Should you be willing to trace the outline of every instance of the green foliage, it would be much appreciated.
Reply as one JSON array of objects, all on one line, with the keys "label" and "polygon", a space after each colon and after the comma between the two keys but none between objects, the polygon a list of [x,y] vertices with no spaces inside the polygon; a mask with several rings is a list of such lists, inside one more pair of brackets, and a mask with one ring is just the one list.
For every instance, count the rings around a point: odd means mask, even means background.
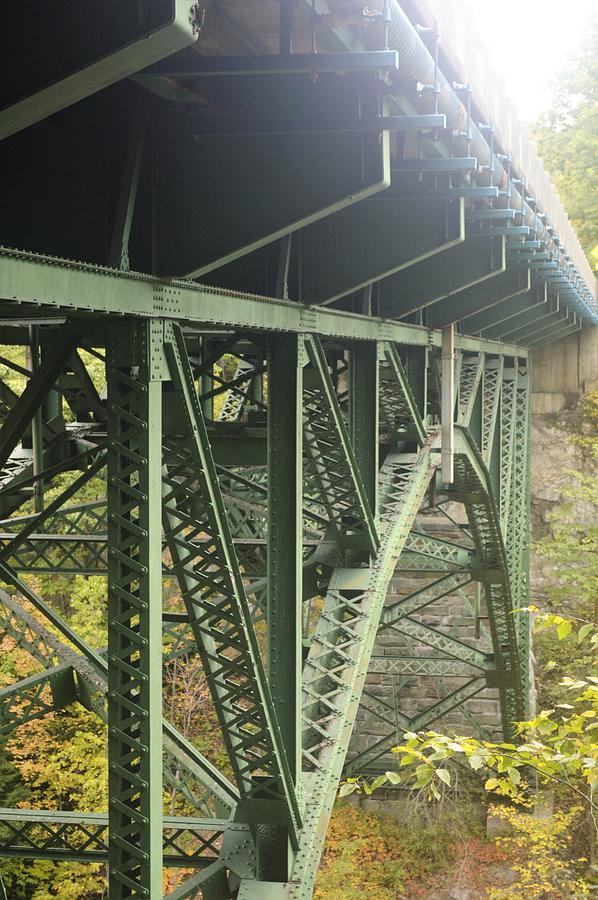
[{"label": "green foliage", "polygon": [[[563,491],[563,499],[548,517],[550,533],[535,543],[534,550],[538,559],[550,566],[550,587],[547,595],[542,595],[541,602],[551,612],[566,610],[573,629],[575,618],[598,623],[598,482],[593,471],[598,454],[598,392],[592,392],[586,396],[580,405],[576,419],[576,433],[572,435],[572,442],[581,448],[585,462],[584,471],[570,471],[570,480]],[[592,672],[596,664],[593,646],[585,640],[561,642],[556,629],[539,627],[534,640],[539,706],[551,707],[563,700],[563,689],[560,682],[564,675],[579,679]],[[568,626],[562,623],[561,628],[567,630]]]},{"label": "green foliage", "polygon": [[7,746],[8,739],[5,737],[0,738],[0,795],[2,805],[6,807],[16,807],[23,803],[27,800],[29,792],[27,788],[21,779],[19,770],[16,765],[14,759]]},{"label": "green foliage", "polygon": [[[2,775],[7,769],[11,793],[2,803],[7,806],[43,806],[51,809],[97,811],[105,811],[107,807],[107,771],[105,763],[105,729],[96,717],[78,705],[73,706],[28,724],[27,731],[13,732],[0,750],[0,792],[2,788]],[[100,900],[105,894],[104,867],[99,865],[12,860],[0,860],[0,874],[7,887],[9,896],[15,900],[47,900],[58,897],[68,900]]]},{"label": "green foliage", "polygon": [[4,881],[10,900],[69,900],[105,900],[107,893],[104,865],[83,863],[57,863],[43,860],[29,861],[10,860],[0,864],[0,874]]},{"label": "green foliage", "polygon": [[[538,556],[551,562],[558,566],[557,576],[550,589],[550,604],[556,608],[561,608],[562,602],[573,602],[577,613],[589,615],[593,614],[598,591],[598,482],[594,475],[572,470],[570,483],[563,492],[564,500],[549,517],[552,535],[537,542],[535,548]],[[587,511],[583,521],[576,515],[574,505],[582,504]]]},{"label": "green foliage", "polygon": [[[594,797],[598,784],[598,676],[588,674],[585,679],[564,678],[560,683],[568,702],[558,703],[555,708],[544,710],[532,719],[516,725],[516,744],[484,741],[468,736],[445,736],[432,731],[424,733],[406,733],[402,744],[394,748],[402,781],[437,801],[451,783],[450,767],[457,765],[468,767],[483,780],[485,790],[524,805],[530,805],[529,792],[535,790],[537,783],[554,783],[562,787],[594,817],[598,814],[598,806]],[[536,630],[554,629],[559,641],[573,640],[576,645],[585,644],[590,650],[595,672],[598,649],[598,627],[591,622],[579,621],[552,613],[537,614]],[[364,786],[364,779],[353,779],[344,785],[343,793],[365,790],[369,792],[391,780],[389,773]],[[539,613],[534,606],[529,611]]]},{"label": "green foliage", "polygon": [[355,807],[344,804],[336,807],[333,813],[314,893],[315,900],[354,900],[358,897],[371,897],[377,900],[395,900],[400,897],[416,896],[414,882],[426,883],[432,877],[450,869],[454,859],[453,849],[457,838],[465,839],[476,831],[475,827],[460,814],[444,820],[438,815],[427,821],[422,816],[414,815],[406,822],[365,812]]},{"label": "green foliage", "polygon": [[587,37],[585,46],[577,61],[561,76],[551,109],[542,117],[533,134],[546,167],[553,180],[586,252],[590,252],[598,243],[598,15],[588,22]]},{"label": "green foliage", "polygon": [[18,732],[12,732],[7,745],[24,781],[32,788],[43,792],[46,808],[69,810],[102,811],[107,809],[107,769],[104,758],[106,737],[105,728],[95,715],[77,704],[51,714],[44,720],[38,720],[28,723],[26,742]]},{"label": "green foliage", "polygon": [[573,859],[575,827],[579,819],[580,807],[574,807],[567,811],[557,811],[547,818],[535,817],[509,806],[494,806],[491,811],[495,817],[502,819],[509,829],[509,833],[496,841],[503,850],[517,876],[517,883],[500,889],[490,889],[486,896],[487,900],[544,900],[548,898],[579,898],[590,894],[590,886],[580,873],[588,861],[584,858]]}]

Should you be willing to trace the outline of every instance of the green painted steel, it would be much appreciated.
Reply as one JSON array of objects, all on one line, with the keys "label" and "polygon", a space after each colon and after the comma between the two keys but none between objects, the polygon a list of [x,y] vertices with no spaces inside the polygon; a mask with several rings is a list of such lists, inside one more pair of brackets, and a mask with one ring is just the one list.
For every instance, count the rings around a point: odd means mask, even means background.
[{"label": "green painted steel", "polygon": [[302,520],[303,482],[302,400],[303,392],[303,339],[294,335],[281,335],[270,338],[268,357],[268,371],[277,373],[268,383],[268,511],[267,532],[269,536],[267,564],[268,679],[292,778],[297,791],[301,791],[301,770],[300,693],[302,658],[302,631],[303,563],[302,554],[303,524]]},{"label": "green painted steel", "polygon": [[[303,674],[304,760],[309,774],[306,778],[307,815],[293,872],[293,885],[290,889],[290,896],[307,897],[311,894],[327,826],[347,752],[349,739],[355,720],[388,584],[412,523],[433,473],[430,450],[428,446],[420,455],[390,454],[381,469],[380,526],[380,547],[375,561],[367,568],[351,569],[339,568],[330,582],[322,613],[312,639]],[[251,885],[241,885],[240,897],[251,898]]]},{"label": "green painted steel", "polygon": [[464,241],[444,251],[435,259],[433,267],[424,260],[385,280],[380,287],[383,311],[390,316],[408,314],[441,301],[449,302],[451,297],[488,279],[493,280],[496,275],[505,270],[505,239],[501,237],[471,236],[467,234]]},{"label": "green painted steel", "polygon": [[109,54],[78,71],[3,109],[0,119],[0,140],[5,138],[38,122],[139,70],[196,42],[201,25],[196,15],[197,10],[190,5],[189,0],[169,0],[166,20],[159,26],[139,36],[138,40],[119,47]]},{"label": "green painted steel", "polygon": [[378,342],[357,343],[350,349],[349,366],[350,385],[349,390],[349,430],[358,470],[361,476],[369,508],[376,520],[378,505],[378,486],[379,452],[378,438],[379,424],[379,409],[378,398],[380,393],[378,355]]},{"label": "green painted steel", "polygon": [[[455,709],[479,734],[487,734],[468,705],[491,690],[499,692],[504,737],[526,710],[529,676],[528,617],[511,613],[526,601],[527,579],[529,377],[526,360],[480,348],[458,354],[456,485],[429,492],[439,460],[433,382],[425,377],[426,357],[410,358],[415,349],[389,341],[352,344],[342,351],[313,335],[280,334],[251,349],[252,371],[266,370],[268,387],[262,405],[252,406],[244,369],[223,392],[225,404],[240,391],[244,413],[228,423],[260,443],[266,423],[268,454],[257,467],[215,465],[210,446],[215,433],[206,426],[183,333],[168,321],[133,319],[104,331],[107,347],[108,501],[77,503],[79,492],[105,471],[105,440],[87,468],[43,512],[9,519],[1,566],[4,578],[62,632],[72,651],[8,597],[1,628],[40,661],[44,672],[1,692],[1,727],[8,732],[71,702],[83,703],[106,719],[110,730],[111,798],[109,847],[82,851],[56,818],[56,841],[25,848],[18,834],[5,854],[45,858],[110,859],[111,892],[154,891],[163,865],[176,865],[178,857],[162,850],[161,793],[163,781],[200,812],[217,834],[218,811],[227,810],[245,830],[225,832],[219,860],[178,890],[181,897],[210,889],[217,896],[232,895],[232,875],[241,879],[240,896],[251,897],[256,884],[309,898],[341,772],[379,771],[401,731],[434,727]],[[236,779],[236,790],[162,721],[148,697],[155,677],[155,700],[159,697],[160,661],[199,651]],[[94,653],[17,572],[41,566],[57,572],[107,571],[110,598],[108,655]],[[369,691],[367,678],[379,671],[398,680],[436,677],[440,696],[413,714]],[[480,586],[487,617],[481,645],[426,622],[427,610],[442,600],[460,598],[464,616],[480,615],[472,589]],[[162,572],[178,577],[185,608],[161,617]],[[394,570],[424,581],[386,606],[385,599]],[[455,540],[428,532],[426,519],[433,511],[461,534]],[[394,654],[375,656],[376,639],[391,632],[402,645]],[[350,750],[350,737],[359,716],[359,733],[377,733],[365,749]],[[268,623],[268,652],[263,656],[253,632],[260,620]],[[445,503],[463,503],[467,522],[452,521]],[[312,598],[325,591],[323,611],[310,623]],[[382,446],[386,455],[372,491],[372,478]],[[215,846],[211,834],[196,836],[202,848]],[[151,497],[165,528],[151,521]],[[299,721],[303,720],[302,762],[299,758]],[[150,741],[156,750],[151,763],[146,757]],[[301,650],[309,647],[301,678]],[[193,865],[207,865],[202,849]]]},{"label": "green painted steel", "polygon": [[380,377],[380,415],[387,426],[394,441],[411,438],[416,440],[419,445],[424,445],[426,438],[426,429],[413,391],[396,345],[388,342],[384,347],[384,362],[381,368]]},{"label": "green painted steel", "polygon": [[[400,731],[437,726],[448,711],[458,707],[466,722],[486,740],[489,736],[468,708],[468,701],[491,688],[499,692],[503,714],[503,734],[509,734],[512,720],[521,716],[526,706],[529,675],[509,674],[522,661],[526,651],[519,648],[512,609],[524,601],[519,584],[512,585],[508,576],[506,552],[500,537],[497,508],[492,497],[498,483],[492,476],[496,461],[500,462],[501,449],[496,433],[491,441],[490,436],[497,428],[504,359],[480,356],[463,359],[457,412],[461,436],[457,442],[456,482],[448,497],[463,500],[468,511],[467,523],[455,521],[446,513],[449,525],[461,532],[462,543],[439,541],[414,529],[396,570],[412,579],[416,576],[425,583],[387,604],[382,614],[380,633],[392,632],[393,644],[384,643],[384,656],[376,656],[371,675],[383,673],[388,677],[434,678],[443,698],[415,715],[406,716],[397,705],[363,700],[364,715],[359,724],[360,734],[375,733],[367,747],[352,754],[347,765],[350,772],[383,770],[393,764],[388,755]],[[486,634],[485,649],[470,640],[459,639],[456,635],[425,623],[428,608],[448,599],[454,604],[459,596],[466,616],[478,616],[470,588],[483,586],[490,629],[482,625],[481,632]],[[465,427],[479,403],[482,412],[475,431],[483,421],[483,458]],[[527,428],[528,409],[520,403],[516,420]],[[521,635],[529,628],[529,616],[521,616]],[[527,396],[527,378],[521,382],[522,396]],[[403,640],[404,648],[396,649],[397,638]],[[461,682],[451,687],[452,678],[461,678]],[[513,478],[514,468],[510,462],[508,471]],[[528,477],[524,466],[521,475]]]},{"label": "green painted steel", "polygon": [[[195,282],[173,279],[162,280],[143,273],[128,272],[25,252],[0,248],[0,281],[7,296],[19,303],[34,303],[62,309],[82,309],[97,313],[171,318],[183,322],[194,322],[203,326],[218,325],[267,331],[290,331],[349,340],[389,340],[408,346],[440,346],[440,332],[430,333],[429,329],[395,321],[301,304],[209,287]],[[475,352],[479,349],[527,357],[526,348],[469,337],[465,334],[457,337],[457,346]]]},{"label": "green painted steel", "polygon": [[[0,610],[2,632],[8,635],[47,670],[62,663],[72,667],[76,674],[79,701],[97,713],[103,721],[106,717],[104,698],[108,689],[106,677],[108,666],[103,655],[95,655],[84,642],[80,644],[83,656],[57,638],[49,629],[30,614],[23,606],[2,591]],[[238,796],[232,784],[169,724],[164,722],[164,779],[171,787],[182,792],[186,800],[199,810],[206,811],[214,799],[222,808],[232,810],[238,801]],[[39,607],[39,598],[22,581],[18,581],[28,600]],[[65,626],[64,637],[69,641],[75,638],[74,632]]]},{"label": "green painted steel", "polygon": [[517,320],[519,316],[524,314],[535,307],[538,312],[542,306],[547,303],[548,297],[547,286],[532,285],[531,289],[528,293],[514,297],[491,307],[479,313],[468,318],[465,323],[467,330],[474,334],[484,333],[495,325],[505,323],[511,320]]},{"label": "green painted steel", "polygon": [[3,423],[0,438],[0,465],[4,465],[8,460],[16,446],[24,430],[30,423],[36,411],[51,390],[56,380],[77,344],[77,334],[67,327],[53,345],[52,352],[45,357],[43,362],[28,381],[24,391],[9,412]]},{"label": "green painted steel", "polygon": [[463,320],[470,316],[488,309],[509,299],[526,293],[530,288],[530,276],[528,270],[522,271],[515,270],[502,272],[487,280],[482,284],[458,293],[446,300],[435,304],[428,312],[428,324],[432,327],[441,327],[449,323]]},{"label": "green painted steel", "polygon": [[[0,809],[0,823],[2,830],[0,841],[2,856],[18,858],[24,855],[34,859],[43,859],[55,861],[107,862],[109,858],[109,820],[106,814],[87,814],[52,810]],[[213,860],[222,836],[231,834],[248,836],[248,826],[225,819],[213,820],[189,817],[164,816],[160,838],[164,864],[168,867],[206,868]]]},{"label": "green painted steel", "polygon": [[79,696],[72,668],[65,663],[44,671],[40,674],[28,677],[0,691],[0,735],[7,734],[13,730],[35,719],[42,718],[47,714],[78,700]]},{"label": "green painted steel", "polygon": [[[166,398],[178,406],[179,428],[165,440],[163,487],[164,529],[188,617],[204,667],[246,814],[258,824],[260,804],[272,806],[282,821],[287,820],[291,836],[295,841],[300,822],[300,814],[287,760],[281,745],[281,735],[267,686],[243,584],[230,534],[202,414],[181,334],[178,329],[169,331],[163,346],[167,356],[173,390]],[[191,544],[190,535],[208,537],[203,544]]]},{"label": "green painted steel", "polygon": [[109,776],[109,888],[111,897],[152,896],[161,891],[162,881],[162,692],[161,669],[152,663],[162,650],[161,479],[161,380],[164,376],[161,360],[161,322],[134,322],[121,330],[109,347],[107,372],[108,394],[108,527],[108,754]]},{"label": "green painted steel", "polygon": [[[307,229],[303,242],[304,246],[302,263],[305,267],[306,289],[311,302],[328,305],[336,300],[462,242],[465,236],[463,201],[423,200],[385,195],[381,199],[375,198],[355,204],[333,217],[325,219]],[[363,243],[364,232],[371,235],[371,242]]]},{"label": "green painted steel", "polygon": [[310,471],[318,501],[322,503],[333,526],[335,538],[342,550],[353,549],[375,552],[378,542],[373,513],[369,503],[361,475],[330,375],[326,358],[319,338],[310,337],[306,341],[306,348],[310,366],[304,373],[304,442],[306,466]]},{"label": "green painted steel", "polygon": [[[74,10],[76,54],[62,13],[44,31],[46,50],[60,37],[65,56],[57,84],[42,53],[32,99],[10,77],[0,133],[22,132],[0,146],[10,178],[3,196],[6,247],[0,248],[0,341],[31,349],[34,372],[1,356],[11,375],[0,381],[0,578],[0,638],[30,655],[33,675],[0,689],[0,734],[15,734],[76,702],[91,711],[108,730],[109,805],[105,813],[0,809],[0,856],[108,863],[110,897],[162,897],[163,866],[190,870],[170,898],[307,900],[312,894],[328,822],[343,773],[376,773],[392,767],[392,748],[406,730],[450,728],[455,721],[479,736],[507,738],[530,709],[532,672],[528,604],[531,351],[598,318],[590,290],[553,236],[538,200],[532,213],[516,162],[504,167],[509,148],[488,142],[432,59],[396,0],[389,0],[390,27],[374,21],[366,35],[323,18],[311,35],[308,0],[282,4],[280,19],[263,9],[253,22],[241,0],[231,0],[217,22],[191,1],[157,4],[174,15],[164,23],[155,3],[140,2],[129,20],[116,0],[105,0],[94,42],[78,41],[81,22]],[[198,658],[224,750],[203,755],[161,714],[163,675]],[[107,588],[107,646],[94,650],[33,579],[84,575]],[[453,423],[442,407],[441,328],[457,323]],[[454,432],[454,484],[441,482],[442,432]],[[417,84],[437,80],[440,110]],[[167,816],[163,789],[188,816]],[[93,72],[113,88],[94,98]],[[46,129],[25,127],[65,107]],[[168,53],[197,41],[198,52]],[[467,120],[469,138],[454,130]]]}]

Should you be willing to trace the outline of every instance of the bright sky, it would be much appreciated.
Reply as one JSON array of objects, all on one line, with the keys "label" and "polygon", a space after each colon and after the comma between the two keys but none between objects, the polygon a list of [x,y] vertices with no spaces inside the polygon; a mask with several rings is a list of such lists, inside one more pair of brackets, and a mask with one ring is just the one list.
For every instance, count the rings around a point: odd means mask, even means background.
[{"label": "bright sky", "polygon": [[532,122],[550,105],[551,87],[560,72],[570,60],[575,60],[583,43],[590,13],[598,11],[598,0],[474,0],[468,1],[473,4],[479,32],[484,42],[493,54],[496,72],[504,78],[508,96],[516,102],[521,119]]}]

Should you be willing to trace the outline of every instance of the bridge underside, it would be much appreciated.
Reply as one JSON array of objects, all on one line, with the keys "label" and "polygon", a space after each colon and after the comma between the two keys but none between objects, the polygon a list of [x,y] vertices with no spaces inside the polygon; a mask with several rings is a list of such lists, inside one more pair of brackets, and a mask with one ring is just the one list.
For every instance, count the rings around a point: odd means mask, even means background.
[{"label": "bridge underside", "polygon": [[[393,48],[383,21],[373,20],[363,42],[348,20],[309,19],[309,3],[225,3],[202,10],[181,2],[140,3],[141,21],[109,2],[100,14],[91,3],[65,4],[64,20],[38,23],[46,47],[61,32],[65,52],[36,59],[36,35],[0,116],[0,153],[7,173],[0,236],[0,344],[30,348],[25,368],[6,350],[0,393],[0,635],[32,656],[34,675],[0,690],[0,736],[78,701],[107,725],[110,794],[107,812],[0,809],[0,856],[109,863],[110,898],[162,896],[162,866],[186,868],[189,877],[171,898],[310,898],[332,806],[342,774],[379,771],[402,733],[445,724],[456,711],[478,735],[494,728],[507,740],[530,706],[528,594],[530,350],[578,329],[593,309],[587,290],[552,240],[544,217],[490,138],[485,162],[471,102],[459,133],[448,123],[437,65],[433,84],[418,85]],[[221,735],[225,766],[203,756],[163,714],[163,679],[174,661],[189,666],[199,659]],[[83,575],[107,586],[104,634],[92,647],[38,586],[38,577]],[[15,55],[23,54],[26,8],[10,19]],[[497,718],[491,726],[477,715],[481,698],[496,704]],[[165,786],[185,815],[163,815]]]}]

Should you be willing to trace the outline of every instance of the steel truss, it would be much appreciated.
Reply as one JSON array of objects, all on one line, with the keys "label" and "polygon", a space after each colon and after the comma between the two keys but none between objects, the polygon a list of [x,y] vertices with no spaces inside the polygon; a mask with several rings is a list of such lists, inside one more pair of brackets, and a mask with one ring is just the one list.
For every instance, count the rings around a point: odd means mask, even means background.
[{"label": "steel truss", "polygon": [[[32,655],[37,673],[0,691],[0,733],[5,734],[78,701],[108,724],[111,803],[107,814],[1,810],[0,852],[5,856],[100,861],[109,863],[111,896],[160,896],[163,864],[200,869],[174,896],[257,897],[266,881],[273,896],[310,897],[329,816],[343,772],[377,771],[402,731],[431,727],[457,709],[468,727],[487,733],[468,704],[475,697],[499,697],[501,716],[495,724],[506,738],[526,710],[529,646],[525,616],[512,612],[526,601],[528,371],[525,353],[515,357],[484,349],[457,353],[458,391],[455,407],[455,483],[441,484],[434,353],[384,340],[341,346],[317,335],[277,334],[248,343],[244,335],[226,340],[237,361],[220,415],[213,420],[203,412],[219,344],[201,367],[178,325],[166,320],[134,319],[105,326],[107,397],[96,410],[98,393],[88,391],[90,420],[78,440],[93,441],[93,452],[42,473],[46,487],[65,468],[82,466],[59,495],[36,514],[14,515],[2,523],[0,567],[10,592],[2,595],[1,633]],[[160,717],[162,662],[199,653],[226,747],[233,783]],[[107,649],[93,651],[26,581],[28,572],[107,577]],[[26,391],[6,413],[10,454],[36,408]],[[162,817],[162,784],[176,791],[191,813],[188,817]],[[462,607],[447,627],[429,624],[426,617],[446,598]],[[434,677],[438,697],[413,712],[409,692]],[[161,577],[178,580],[181,606],[162,611]],[[60,335],[51,356],[69,370],[78,341]],[[107,500],[80,502],[77,495],[94,479],[106,480]],[[19,473],[2,487],[10,509],[23,505]],[[60,378],[59,364],[37,382],[39,405]],[[475,639],[463,639],[458,625],[473,618],[479,624]],[[379,677],[394,684],[391,700],[373,687]],[[390,582],[412,586],[389,593]]]},{"label": "steel truss", "polygon": [[[279,17],[239,0],[207,5],[178,1],[125,5],[106,0],[97,16],[99,59],[76,42],[76,72],[59,78],[41,57],[35,93],[26,98],[10,78],[0,137],[18,192],[7,182],[0,266],[0,343],[29,347],[27,366],[0,359],[11,375],[0,382],[0,635],[2,647],[29,654],[29,677],[0,688],[1,739],[78,703],[106,730],[109,795],[106,810],[0,809],[0,857],[107,863],[110,898],[161,897],[164,865],[189,871],[169,900],[310,900],[337,787],[343,775],[383,771],[393,765],[390,750],[407,730],[456,727],[508,740],[532,703],[528,601],[530,350],[574,332],[598,314],[569,226],[559,235],[557,200],[530,196],[530,182],[491,124],[474,122],[477,104],[462,106],[453,81],[439,69],[438,38],[433,57],[397,0],[363,29],[317,13],[308,0],[281,0]],[[163,683],[175,668],[200,667],[220,740],[219,753],[204,755],[162,713]],[[51,577],[96,579],[106,588],[105,628],[92,648],[52,599]],[[84,4],[69,4],[43,28],[43,51],[59,37],[69,67],[67,14],[88,31]],[[24,30],[17,4],[11,4],[6,33]],[[102,363],[92,379],[83,351]],[[164,788],[181,815],[166,815]],[[27,195],[32,160],[40,174]]]}]

